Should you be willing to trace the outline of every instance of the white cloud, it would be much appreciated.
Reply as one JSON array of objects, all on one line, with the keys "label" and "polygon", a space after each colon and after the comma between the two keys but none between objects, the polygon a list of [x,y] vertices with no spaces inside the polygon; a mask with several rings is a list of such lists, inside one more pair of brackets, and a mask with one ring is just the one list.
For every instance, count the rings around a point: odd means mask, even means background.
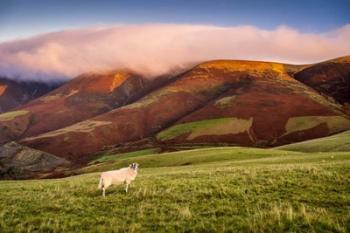
[{"label": "white cloud", "polygon": [[251,26],[223,27],[200,25],[150,24],[148,25],[130,25],[110,27],[90,28],[57,32],[35,36],[27,39],[12,41],[0,44],[0,75],[25,79],[46,79],[50,80],[60,77],[71,78],[85,72],[91,71],[124,68],[129,68],[148,75],[158,75],[166,72],[175,67],[181,67],[193,62],[197,62],[214,59],[233,59],[264,60],[291,63],[312,63],[350,54],[350,24],[329,32],[315,34],[299,32],[292,28],[282,26],[272,30],[265,30]]}]

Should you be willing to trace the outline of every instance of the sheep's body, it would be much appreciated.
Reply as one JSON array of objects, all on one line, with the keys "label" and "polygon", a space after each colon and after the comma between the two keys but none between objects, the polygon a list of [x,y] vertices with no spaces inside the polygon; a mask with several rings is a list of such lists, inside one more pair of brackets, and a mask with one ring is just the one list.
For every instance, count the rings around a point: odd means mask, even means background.
[{"label": "sheep's body", "polygon": [[101,173],[101,175],[99,184],[98,188],[103,190],[103,196],[105,196],[105,191],[109,186],[114,185],[120,185],[124,184],[126,185],[125,190],[127,193],[128,189],[128,185],[136,178],[137,174],[137,169],[138,165],[134,164],[133,164],[128,167],[117,170],[109,171]]}]

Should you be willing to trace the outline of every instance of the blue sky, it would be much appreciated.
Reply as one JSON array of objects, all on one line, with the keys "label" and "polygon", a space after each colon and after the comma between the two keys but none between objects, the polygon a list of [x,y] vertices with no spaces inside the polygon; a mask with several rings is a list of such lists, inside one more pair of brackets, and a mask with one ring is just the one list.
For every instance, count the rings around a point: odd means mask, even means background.
[{"label": "blue sky", "polygon": [[72,0],[68,1],[62,0],[0,0],[0,41],[10,40],[16,38],[34,35],[40,33],[48,32],[66,29],[100,25],[123,24],[168,23],[205,24],[225,26],[252,25],[264,29],[273,29],[280,25],[286,25],[302,32],[324,32],[340,27],[350,22],[350,0],[297,0],[291,1],[272,0],[268,1],[238,0],[200,0],[196,1],[192,0],[109,0],[102,1],[82,0]]}]

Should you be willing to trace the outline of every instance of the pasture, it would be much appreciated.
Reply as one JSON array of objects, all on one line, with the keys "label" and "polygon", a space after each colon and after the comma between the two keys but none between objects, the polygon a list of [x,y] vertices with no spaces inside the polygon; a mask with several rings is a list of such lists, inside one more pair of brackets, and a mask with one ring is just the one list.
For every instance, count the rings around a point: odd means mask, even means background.
[{"label": "pasture", "polygon": [[[0,181],[0,232],[176,232],[350,232],[350,152],[319,152],[312,153],[294,152],[270,149],[258,149],[234,147],[222,147],[220,148],[206,148],[159,154],[152,154],[155,150],[148,150],[141,153],[103,156],[96,163],[78,171],[83,174],[67,178],[50,180]],[[101,191],[97,190],[99,171],[120,168],[133,161],[140,164],[139,175],[129,188],[129,193],[125,193],[123,187],[108,188],[105,199],[101,195]]]}]

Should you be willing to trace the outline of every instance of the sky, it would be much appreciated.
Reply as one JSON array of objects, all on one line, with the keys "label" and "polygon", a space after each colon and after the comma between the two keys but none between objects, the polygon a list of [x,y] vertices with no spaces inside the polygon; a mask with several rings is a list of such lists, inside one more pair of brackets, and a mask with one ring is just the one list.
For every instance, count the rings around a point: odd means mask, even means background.
[{"label": "sky", "polygon": [[107,0],[103,1],[79,0],[0,0],[0,75],[12,78],[37,80],[70,79],[84,72],[123,68],[128,68],[149,76],[159,75],[179,67],[183,68],[191,64],[214,59],[239,59],[272,61],[299,64],[313,63],[341,56],[350,55],[350,0],[296,0],[292,1],[272,0],[259,1],[245,0],[202,0],[198,1],[190,0]]},{"label": "sky", "polygon": [[33,35],[40,33],[62,30],[69,28],[75,28],[104,25],[158,23],[185,24],[204,24],[224,26],[252,25],[264,29],[272,29],[281,25],[292,27],[303,32],[324,32],[344,25],[350,22],[350,0],[344,0],[226,0],[93,0],[0,0],[0,41]]}]

